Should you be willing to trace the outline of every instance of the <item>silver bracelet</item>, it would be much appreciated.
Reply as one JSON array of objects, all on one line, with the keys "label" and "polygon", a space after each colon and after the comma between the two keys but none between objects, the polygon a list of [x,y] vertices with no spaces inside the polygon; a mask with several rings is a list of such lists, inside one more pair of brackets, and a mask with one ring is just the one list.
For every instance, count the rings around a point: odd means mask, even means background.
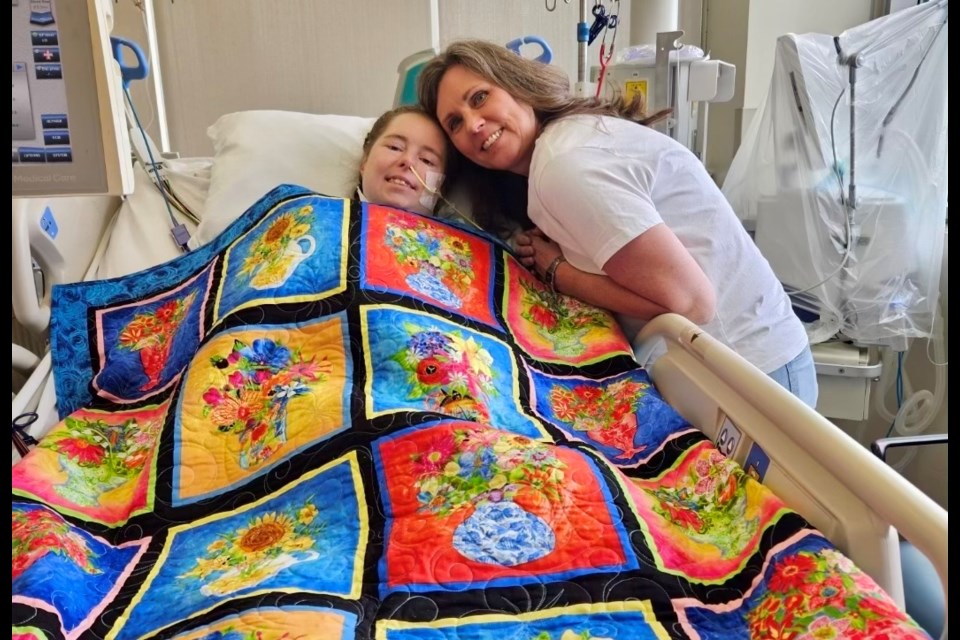
[{"label": "silver bracelet", "polygon": [[566,261],[565,257],[561,254],[554,259],[548,267],[545,273],[545,277],[546,283],[553,294],[557,293],[555,284],[556,272],[560,264]]}]

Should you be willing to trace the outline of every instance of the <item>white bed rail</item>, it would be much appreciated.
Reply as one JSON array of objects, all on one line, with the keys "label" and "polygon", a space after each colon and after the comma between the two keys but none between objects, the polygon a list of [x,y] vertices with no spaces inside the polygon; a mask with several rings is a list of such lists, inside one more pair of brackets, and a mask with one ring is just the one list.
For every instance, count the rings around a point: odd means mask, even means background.
[{"label": "white bed rail", "polygon": [[120,206],[121,199],[109,196],[77,196],[50,198],[12,198],[12,300],[13,312],[20,324],[37,336],[47,330],[50,318],[50,294],[52,285],[80,281],[87,269],[110,219]]},{"label": "white bed rail", "polygon": [[[12,419],[16,421],[25,414],[33,413],[37,416],[26,429],[26,434],[38,440],[50,430],[59,420],[56,408],[55,388],[53,383],[51,354],[48,352],[41,358],[14,343],[13,348],[13,369],[25,374],[29,374],[25,382],[12,398]],[[12,463],[15,464],[21,456],[12,444]]]},{"label": "white bed rail", "polygon": [[[641,364],[662,338],[668,349],[650,368],[650,374],[665,399],[716,442],[722,432],[729,446],[731,432],[737,441],[724,452],[742,465],[755,442],[771,460],[762,482],[840,548],[860,568],[869,574],[903,607],[904,599],[897,531],[930,560],[939,575],[946,603],[948,586],[947,555],[947,511],[852,438],[726,346],[683,317],[667,313],[650,321],[638,335],[638,360]],[[942,638],[947,638],[945,620]]]}]

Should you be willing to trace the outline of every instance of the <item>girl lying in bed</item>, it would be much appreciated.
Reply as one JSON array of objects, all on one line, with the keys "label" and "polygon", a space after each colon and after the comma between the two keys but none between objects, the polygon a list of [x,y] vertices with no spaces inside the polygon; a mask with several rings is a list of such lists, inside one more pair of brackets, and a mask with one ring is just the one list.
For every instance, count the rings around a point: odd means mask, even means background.
[{"label": "girl lying in bed", "polygon": [[385,113],[378,118],[364,140],[357,195],[360,200],[402,208],[427,215],[435,214],[440,189],[450,168],[451,160],[446,137],[436,122],[417,106],[401,106]]},{"label": "girl lying in bed", "polygon": [[[469,230],[492,241],[512,253],[513,249],[499,237],[481,228],[473,219],[457,209],[444,194],[449,193],[452,179],[458,172],[457,153],[449,147],[448,140],[436,121],[418,106],[401,106],[386,112],[377,119],[364,139],[356,197],[363,201],[401,208],[426,215],[443,218],[446,222]],[[464,185],[473,189],[478,185]],[[478,188],[486,188],[485,182]]]}]

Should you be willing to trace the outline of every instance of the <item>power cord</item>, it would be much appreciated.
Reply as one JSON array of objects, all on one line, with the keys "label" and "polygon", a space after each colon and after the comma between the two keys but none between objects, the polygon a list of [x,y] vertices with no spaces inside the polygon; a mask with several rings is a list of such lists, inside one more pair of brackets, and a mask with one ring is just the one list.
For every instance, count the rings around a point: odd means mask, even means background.
[{"label": "power cord", "polygon": [[132,100],[129,90],[125,85],[124,92],[128,105],[138,129],[142,135],[149,159],[150,168],[153,172],[155,177],[155,183],[160,190],[171,222],[171,234],[175,242],[183,254],[190,251],[188,244],[190,237],[189,231],[183,223],[178,222],[173,214],[164,181],[160,176],[157,168],[158,164],[153,156],[150,144],[145,131],[141,124]]}]

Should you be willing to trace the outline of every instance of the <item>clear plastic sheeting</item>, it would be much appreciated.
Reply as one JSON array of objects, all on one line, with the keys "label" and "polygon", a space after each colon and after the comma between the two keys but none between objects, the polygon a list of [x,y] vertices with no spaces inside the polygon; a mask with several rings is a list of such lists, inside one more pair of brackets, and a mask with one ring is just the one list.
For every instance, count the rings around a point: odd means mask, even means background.
[{"label": "clear plastic sheeting", "polygon": [[947,0],[914,6],[850,29],[835,37],[821,34],[785,35],[778,39],[773,77],[765,103],[757,113],[725,179],[723,191],[783,283],[808,327],[812,344],[832,338],[838,333],[856,342],[897,347],[907,338],[931,336],[938,297],[947,203]]},{"label": "clear plastic sheeting", "polygon": [[[638,62],[647,62],[654,63],[656,59],[656,46],[651,44],[644,44],[627,47],[620,50],[615,57],[615,63]],[[671,61],[679,60],[682,62],[701,59],[705,56],[704,51],[700,48],[693,45],[682,45],[678,50],[671,52]]]}]

